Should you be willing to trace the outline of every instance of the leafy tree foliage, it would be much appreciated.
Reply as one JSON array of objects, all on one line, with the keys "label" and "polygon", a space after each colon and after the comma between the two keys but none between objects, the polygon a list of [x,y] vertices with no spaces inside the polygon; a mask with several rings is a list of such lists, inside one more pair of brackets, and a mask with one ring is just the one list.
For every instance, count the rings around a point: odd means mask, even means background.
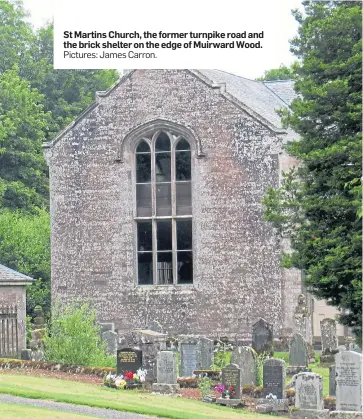
[{"label": "leafy tree foliage", "polygon": [[50,248],[49,244],[50,240],[50,223],[48,211],[42,210],[38,210],[36,214],[24,214],[24,212],[18,211],[4,210],[0,212],[0,247],[1,263],[11,268],[37,279],[36,283],[32,284],[28,289],[27,294],[27,309],[28,313],[32,313],[34,308],[37,304],[41,305],[46,313],[50,308],[50,293],[49,289],[50,273]]},{"label": "leafy tree foliage", "polygon": [[362,328],[361,229],[361,134],[362,49],[361,28],[361,2],[334,2],[306,1],[304,17],[298,10],[293,13],[300,24],[298,36],[292,41],[292,50],[301,61],[295,86],[299,97],[292,102],[291,111],[282,112],[284,122],[300,134],[300,140],[292,142],[287,148],[288,153],[299,158],[302,164],[298,169],[286,174],[279,190],[270,189],[264,200],[266,217],[279,231],[290,234],[294,251],[284,262],[304,270],[307,288],[319,298],[327,299],[328,303],[343,310],[340,322],[351,327],[360,335]]},{"label": "leafy tree foliage", "polygon": [[21,0],[0,1],[0,262],[39,280],[28,289],[28,312],[31,313],[35,305],[39,304],[47,311],[49,307],[50,284],[49,217],[43,210],[49,207],[48,174],[42,150],[42,141],[50,139],[84,110],[93,100],[95,90],[105,90],[117,80],[118,75],[115,70],[53,70],[53,25],[48,25],[35,33],[26,18]]},{"label": "leafy tree foliage", "polygon": [[271,69],[264,72],[264,76],[260,77],[255,80],[264,81],[285,80],[292,79],[296,79],[297,75],[297,69],[299,65],[298,62],[294,62],[290,67],[284,66],[286,65],[281,64],[279,68],[275,69]]},{"label": "leafy tree foliage", "polygon": [[96,324],[96,314],[87,303],[73,304],[66,306],[63,305],[55,306],[44,341],[45,349],[45,356],[47,361],[65,364],[70,364],[82,366],[92,366],[96,367],[111,366],[115,366],[115,358],[105,356],[105,345],[100,336],[100,328]]},{"label": "leafy tree foliage", "polygon": [[37,90],[31,88],[28,82],[19,77],[17,67],[0,74],[0,206],[8,208],[30,211],[36,207],[46,207],[48,202],[48,183],[46,167],[42,152],[42,145],[49,122],[49,115],[45,112],[42,104],[43,96],[39,94]]}]

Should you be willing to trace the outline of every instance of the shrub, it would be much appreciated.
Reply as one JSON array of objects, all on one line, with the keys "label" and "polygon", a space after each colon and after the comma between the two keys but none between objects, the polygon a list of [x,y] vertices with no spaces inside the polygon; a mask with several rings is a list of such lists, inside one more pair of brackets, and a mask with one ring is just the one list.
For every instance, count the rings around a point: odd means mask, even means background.
[{"label": "shrub", "polygon": [[209,396],[211,391],[212,381],[209,377],[203,377],[203,378],[198,380],[197,388],[201,391],[202,397],[204,399],[208,396]]},{"label": "shrub", "polygon": [[263,384],[263,365],[268,356],[268,354],[264,352],[257,354],[256,363],[256,385],[258,386],[262,386]]},{"label": "shrub", "polygon": [[114,366],[116,362],[115,357],[105,356],[105,345],[100,336],[100,329],[96,324],[96,318],[95,311],[90,308],[89,304],[85,303],[78,304],[74,303],[63,307],[55,306],[52,318],[47,328],[47,332],[44,339],[45,357],[47,361],[65,364],[72,364],[82,366]]}]

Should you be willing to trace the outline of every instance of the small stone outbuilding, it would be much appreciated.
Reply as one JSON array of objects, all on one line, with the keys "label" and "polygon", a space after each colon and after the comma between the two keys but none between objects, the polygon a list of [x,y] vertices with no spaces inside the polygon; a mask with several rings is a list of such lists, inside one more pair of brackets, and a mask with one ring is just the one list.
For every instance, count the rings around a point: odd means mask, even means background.
[{"label": "small stone outbuilding", "polygon": [[14,356],[19,355],[20,351],[26,347],[26,287],[35,280],[30,277],[20,273],[0,264],[0,357]]}]

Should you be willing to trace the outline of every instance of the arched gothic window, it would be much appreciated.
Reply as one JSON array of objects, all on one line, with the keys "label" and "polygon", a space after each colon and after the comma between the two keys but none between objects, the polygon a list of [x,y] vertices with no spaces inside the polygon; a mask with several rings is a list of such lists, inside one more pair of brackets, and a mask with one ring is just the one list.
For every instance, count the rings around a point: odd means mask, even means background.
[{"label": "arched gothic window", "polygon": [[137,267],[138,285],[144,285],[192,284],[193,280],[192,223],[191,176],[191,148],[189,142],[184,138],[167,131],[159,131],[150,137],[141,138],[138,142],[135,153],[136,165],[136,208],[137,240]]}]

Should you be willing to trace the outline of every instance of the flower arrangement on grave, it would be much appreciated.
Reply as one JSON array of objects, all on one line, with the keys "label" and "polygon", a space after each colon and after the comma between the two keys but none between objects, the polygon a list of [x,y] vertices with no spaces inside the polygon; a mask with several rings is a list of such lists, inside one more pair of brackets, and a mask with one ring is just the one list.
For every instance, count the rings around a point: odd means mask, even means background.
[{"label": "flower arrangement on grave", "polygon": [[118,389],[128,389],[138,387],[144,383],[146,379],[147,371],[141,368],[136,371],[136,373],[132,371],[123,371],[123,373],[119,375],[109,373],[105,376],[104,381],[104,385],[110,387]]},{"label": "flower arrangement on grave", "polygon": [[236,396],[236,392],[234,387],[232,386],[227,387],[222,384],[218,384],[214,389],[221,394],[221,397],[224,398],[228,399],[233,398]]}]

